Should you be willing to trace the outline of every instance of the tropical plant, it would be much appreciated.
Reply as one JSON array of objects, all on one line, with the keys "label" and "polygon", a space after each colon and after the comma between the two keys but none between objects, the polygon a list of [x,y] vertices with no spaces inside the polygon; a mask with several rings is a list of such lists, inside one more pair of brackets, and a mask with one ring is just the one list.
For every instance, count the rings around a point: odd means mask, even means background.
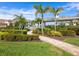
[{"label": "tropical plant", "polygon": [[41,25],[42,35],[44,35],[43,29],[44,25],[43,21],[44,17],[44,13],[48,12],[49,8],[48,10],[48,7],[45,8],[41,5],[35,5],[33,6],[36,10],[35,16],[36,14],[36,17],[39,12],[41,14],[42,22],[41,20],[42,27]]},{"label": "tropical plant", "polygon": [[[79,26],[79,20],[76,20],[76,25]],[[76,17],[79,17],[79,11],[77,11]]]},{"label": "tropical plant", "polygon": [[62,7],[56,9],[52,7],[49,7],[49,12],[50,10],[51,14],[52,12],[55,18],[55,32],[56,30],[57,22],[57,18],[60,13],[63,9],[64,8],[60,8]]},{"label": "tropical plant", "polygon": [[13,29],[14,28],[13,23],[10,23],[9,26],[8,26],[4,29]]},{"label": "tropical plant", "polygon": [[40,18],[36,18],[35,22],[37,23],[40,28],[41,26],[42,19]]},{"label": "tropical plant", "polygon": [[24,15],[14,15],[16,16],[14,20],[17,20],[15,22],[15,26],[19,26],[19,29],[24,29],[26,25],[27,21],[28,22],[23,16]]}]

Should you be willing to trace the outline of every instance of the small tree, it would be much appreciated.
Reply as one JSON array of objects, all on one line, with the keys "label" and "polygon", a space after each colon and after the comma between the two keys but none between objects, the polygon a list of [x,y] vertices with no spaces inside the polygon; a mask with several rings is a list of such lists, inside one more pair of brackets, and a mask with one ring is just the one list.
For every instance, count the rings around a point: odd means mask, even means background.
[{"label": "small tree", "polygon": [[24,29],[26,25],[27,21],[23,16],[24,15],[17,16],[19,15],[15,15],[16,17],[15,16],[16,23],[15,21],[15,26],[18,26],[20,30],[21,29]]},{"label": "small tree", "polygon": [[40,18],[36,18],[35,22],[38,24],[38,26],[42,27],[40,25],[41,25],[42,19]]}]

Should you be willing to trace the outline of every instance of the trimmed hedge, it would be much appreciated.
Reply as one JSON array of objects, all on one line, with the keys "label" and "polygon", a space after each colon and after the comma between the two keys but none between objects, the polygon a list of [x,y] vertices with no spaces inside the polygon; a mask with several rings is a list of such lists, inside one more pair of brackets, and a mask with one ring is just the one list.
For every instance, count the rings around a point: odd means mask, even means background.
[{"label": "trimmed hedge", "polygon": [[76,35],[75,31],[71,30],[62,30],[59,32],[61,32],[63,36],[75,36]]},{"label": "trimmed hedge", "polygon": [[[44,35],[47,36],[56,36],[61,37],[62,36],[61,32],[56,31],[52,31],[48,28],[45,28],[44,31]],[[40,29],[36,29],[32,31],[34,32],[32,33],[37,34],[41,34],[41,30]]]},{"label": "trimmed hedge", "polygon": [[68,30],[72,30],[76,32],[77,35],[79,35],[79,26],[70,26],[69,25]]},{"label": "trimmed hedge", "polygon": [[38,41],[39,40],[39,36],[37,35],[29,35],[17,34],[6,34],[8,35],[3,35],[1,36],[1,40],[12,41]]},{"label": "trimmed hedge", "polygon": [[41,29],[34,29],[32,32],[35,34],[42,34]]},{"label": "trimmed hedge", "polygon": [[27,34],[27,30],[21,30],[9,29],[4,29],[2,30],[1,31],[1,32],[5,32],[17,34]]},{"label": "trimmed hedge", "polygon": [[55,31],[50,31],[50,32],[52,36],[57,36],[59,37],[64,36],[60,33],[62,32]]},{"label": "trimmed hedge", "polygon": [[[47,28],[45,29],[44,30],[44,35],[49,36],[56,36],[60,37],[63,36],[76,36],[76,35],[75,31],[71,30],[63,30],[57,31],[51,30]],[[41,30],[37,29],[36,29],[32,31],[34,32],[33,33],[37,34],[41,34]]]},{"label": "trimmed hedge", "polygon": [[7,32],[0,32],[0,39],[1,41],[1,37],[4,35],[10,34]]}]

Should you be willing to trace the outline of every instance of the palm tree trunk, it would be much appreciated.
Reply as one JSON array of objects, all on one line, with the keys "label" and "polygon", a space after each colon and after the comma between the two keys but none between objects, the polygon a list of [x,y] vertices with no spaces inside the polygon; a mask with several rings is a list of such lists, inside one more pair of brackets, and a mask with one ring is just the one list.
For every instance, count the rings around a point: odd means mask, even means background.
[{"label": "palm tree trunk", "polygon": [[55,18],[55,32],[57,30],[57,26],[56,15]]},{"label": "palm tree trunk", "polygon": [[42,26],[41,31],[42,29],[42,35],[44,35],[43,26],[44,28],[43,17],[43,12],[42,14],[42,23],[41,28]]},{"label": "palm tree trunk", "polygon": [[39,23],[39,29],[40,27],[40,21]]},{"label": "palm tree trunk", "polygon": [[41,28],[41,21],[40,24],[39,22],[40,26],[39,27]]},{"label": "palm tree trunk", "polygon": [[44,26],[46,26],[46,23],[44,21]]},{"label": "palm tree trunk", "polygon": [[38,28],[41,28],[39,26],[40,24],[38,22]]}]

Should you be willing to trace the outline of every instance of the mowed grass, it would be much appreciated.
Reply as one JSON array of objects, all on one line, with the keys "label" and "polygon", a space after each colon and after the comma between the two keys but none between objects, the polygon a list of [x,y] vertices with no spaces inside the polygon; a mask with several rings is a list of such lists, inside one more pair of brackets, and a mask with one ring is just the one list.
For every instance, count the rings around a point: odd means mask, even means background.
[{"label": "mowed grass", "polygon": [[79,38],[75,38],[71,37],[73,38],[65,38],[64,41],[69,43],[72,44],[79,46]]},{"label": "mowed grass", "polygon": [[0,42],[0,56],[68,56],[73,54],[71,54],[66,52],[50,44],[43,42]]}]

